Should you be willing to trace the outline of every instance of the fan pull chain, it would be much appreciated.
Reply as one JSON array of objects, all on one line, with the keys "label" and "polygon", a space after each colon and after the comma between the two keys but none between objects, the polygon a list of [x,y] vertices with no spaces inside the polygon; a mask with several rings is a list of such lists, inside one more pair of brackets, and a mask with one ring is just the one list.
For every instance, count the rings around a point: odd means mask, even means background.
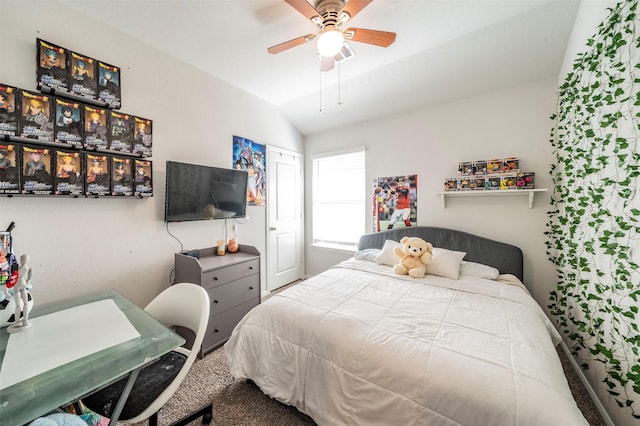
[{"label": "fan pull chain", "polygon": [[322,72],[320,69],[319,74],[319,113],[322,113]]},{"label": "fan pull chain", "polygon": [[337,105],[340,106],[343,104],[341,100],[341,65],[339,61],[338,63],[338,101]]}]

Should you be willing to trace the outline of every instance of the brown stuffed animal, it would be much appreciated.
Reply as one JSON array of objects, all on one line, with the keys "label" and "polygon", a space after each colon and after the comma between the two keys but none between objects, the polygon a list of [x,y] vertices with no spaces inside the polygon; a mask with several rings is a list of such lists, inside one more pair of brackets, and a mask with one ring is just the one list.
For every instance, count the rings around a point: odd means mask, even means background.
[{"label": "brown stuffed animal", "polygon": [[403,237],[400,242],[402,245],[394,248],[394,253],[399,259],[399,263],[393,266],[393,271],[398,274],[407,275],[416,278],[421,278],[425,276],[426,272],[426,267],[432,260],[432,255],[433,245],[417,237]]}]

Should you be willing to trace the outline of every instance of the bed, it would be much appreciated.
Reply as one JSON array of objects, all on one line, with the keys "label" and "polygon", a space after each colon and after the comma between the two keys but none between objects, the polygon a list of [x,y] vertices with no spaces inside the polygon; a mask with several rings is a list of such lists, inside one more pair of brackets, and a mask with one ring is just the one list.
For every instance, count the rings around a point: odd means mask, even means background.
[{"label": "bed", "polygon": [[[225,347],[232,376],[254,381],[264,393],[307,414],[321,425],[588,425],[573,399],[555,348],[561,337],[522,283],[523,255],[518,247],[456,230],[433,227],[412,227],[361,236],[356,254],[351,258],[270,298],[247,314],[234,330]],[[418,236],[434,245],[433,261],[424,279],[393,274],[389,252],[403,236]]]}]

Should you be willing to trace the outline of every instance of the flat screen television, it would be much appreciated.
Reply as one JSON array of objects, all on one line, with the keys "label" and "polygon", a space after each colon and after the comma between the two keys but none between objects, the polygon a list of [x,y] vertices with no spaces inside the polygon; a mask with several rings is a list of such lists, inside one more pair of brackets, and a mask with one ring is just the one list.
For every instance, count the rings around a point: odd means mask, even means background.
[{"label": "flat screen television", "polygon": [[246,200],[248,176],[246,171],[177,162],[166,161],[166,179],[165,222],[173,222],[220,219],[242,218],[246,217]]}]

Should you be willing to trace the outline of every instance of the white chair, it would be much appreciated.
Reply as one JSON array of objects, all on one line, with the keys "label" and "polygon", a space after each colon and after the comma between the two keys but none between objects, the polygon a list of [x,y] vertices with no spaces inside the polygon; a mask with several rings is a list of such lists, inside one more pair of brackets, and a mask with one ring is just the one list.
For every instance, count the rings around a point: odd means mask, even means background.
[{"label": "white chair", "polygon": [[[187,374],[199,351],[203,340],[209,319],[210,303],[207,292],[199,285],[188,283],[179,283],[171,286],[160,294],[146,306],[145,311],[168,327],[181,327],[192,331],[195,337],[190,349],[183,347],[178,348],[141,370],[117,422],[130,424],[149,419],[149,426],[157,425],[157,414],[160,409],[176,391]],[[127,377],[83,399],[84,406],[105,417],[110,417],[126,382]],[[204,425],[211,422],[213,407],[211,403],[173,425],[184,425],[202,416]]]}]

